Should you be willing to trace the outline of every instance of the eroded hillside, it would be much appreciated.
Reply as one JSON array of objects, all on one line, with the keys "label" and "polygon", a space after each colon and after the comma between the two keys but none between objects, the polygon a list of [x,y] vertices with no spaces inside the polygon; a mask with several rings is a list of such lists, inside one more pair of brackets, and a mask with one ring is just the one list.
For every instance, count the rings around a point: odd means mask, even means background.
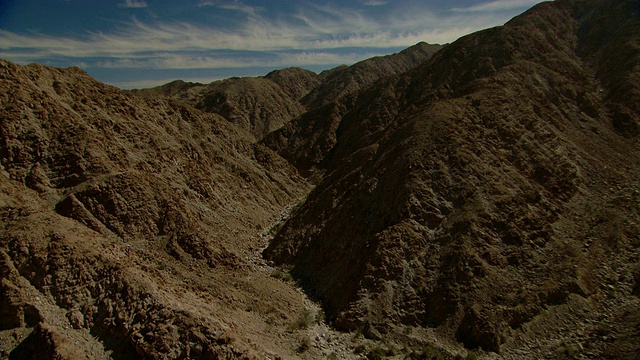
[{"label": "eroded hillside", "polygon": [[343,66],[318,74],[299,68],[290,68],[274,71],[263,77],[232,78],[213,82],[208,85],[175,81],[155,88],[131,91],[137,95],[148,98],[168,98],[182,101],[206,112],[218,114],[253,134],[257,139],[261,139],[266,135],[282,127],[303,114],[306,110],[313,109],[355,92],[381,79],[410,70],[430,58],[442,46],[419,43],[399,53],[364,60],[351,66]]},{"label": "eroded hillside", "polygon": [[[230,79],[206,85],[177,81],[157,88],[126,92],[97,82],[78,68],[59,69],[0,61],[0,218],[0,355],[12,358],[248,358],[257,359],[384,358],[588,358],[635,359],[640,352],[640,123],[640,8],[635,1],[560,0],[539,5],[505,25],[472,34],[444,47],[422,43],[396,54],[316,73],[296,68],[277,70],[263,77]],[[308,300],[301,289],[323,307]]]},{"label": "eroded hillside", "polygon": [[597,357],[632,358],[639,352],[638,269],[640,238],[640,151],[637,134],[638,118],[638,51],[640,10],[634,2],[559,1],[540,5],[500,27],[469,35],[442,49],[423,66],[307,114],[264,140],[306,173],[324,173],[304,204],[289,220],[265,252],[266,258],[293,266],[292,273],[321,300],[336,326],[351,330],[359,329],[372,338],[393,338],[406,332],[418,338],[423,330],[439,338],[460,340],[467,348],[495,351],[507,357],[551,358],[577,351]]},{"label": "eroded hillside", "polygon": [[[1,230],[2,265],[2,351],[17,358],[59,355],[65,358],[133,357],[167,358],[213,356],[221,358],[263,358],[267,353],[287,354],[296,346],[279,337],[303,306],[303,294],[271,274],[256,254],[264,245],[260,234],[278,215],[282,209],[306,192],[308,187],[291,166],[272,151],[249,141],[252,136],[217,115],[206,114],[181,104],[158,100],[143,100],[96,81],[78,69],[50,69],[39,65],[19,66],[3,61],[1,65],[2,108],[0,112],[2,139],[2,226]],[[283,308],[274,308],[272,303],[283,304]]]}]

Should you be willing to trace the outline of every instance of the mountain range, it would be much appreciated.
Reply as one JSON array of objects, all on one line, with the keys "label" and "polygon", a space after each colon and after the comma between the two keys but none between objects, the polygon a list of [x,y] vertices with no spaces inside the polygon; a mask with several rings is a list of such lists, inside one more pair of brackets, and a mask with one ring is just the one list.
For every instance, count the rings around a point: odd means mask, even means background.
[{"label": "mountain range", "polygon": [[586,358],[638,359],[640,348],[640,3],[627,0],[559,0],[539,4],[500,27],[483,30],[446,45],[417,44],[399,53],[317,73],[298,68],[279,69],[262,77],[228,79],[207,84],[176,81],[156,88],[125,91],[97,82],[79,68],[64,69],[0,61],[0,164],[0,304],[0,353],[7,358],[320,359]]}]

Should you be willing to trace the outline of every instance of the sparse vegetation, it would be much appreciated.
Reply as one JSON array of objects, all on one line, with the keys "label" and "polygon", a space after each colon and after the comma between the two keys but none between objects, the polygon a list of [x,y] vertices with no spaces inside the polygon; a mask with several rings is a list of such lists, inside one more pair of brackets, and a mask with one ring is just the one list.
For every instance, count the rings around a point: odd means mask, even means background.
[{"label": "sparse vegetation", "polygon": [[563,349],[562,351],[567,357],[573,359],[574,357],[575,359],[578,354],[578,353],[575,346],[572,344],[566,343],[563,345]]},{"label": "sparse vegetation", "polygon": [[385,358],[387,354],[387,353],[384,348],[383,349],[380,345],[376,345],[375,347],[370,350],[367,354],[367,359],[372,360],[381,360]]},{"label": "sparse vegetation", "polygon": [[476,360],[480,359],[480,357],[479,353],[473,350],[469,350],[467,354],[466,360]]},{"label": "sparse vegetation", "polygon": [[364,345],[360,344],[354,348],[353,353],[357,355],[362,354],[366,351],[366,347]]},{"label": "sparse vegetation", "polygon": [[296,350],[298,353],[302,353],[307,351],[311,346],[312,345],[312,341],[310,337],[306,335],[300,339],[300,342]]},{"label": "sparse vegetation", "polygon": [[408,349],[409,351],[408,358],[414,360],[444,360],[448,357],[440,350],[430,345],[424,345],[417,348],[412,349]]},{"label": "sparse vegetation", "polygon": [[277,268],[272,271],[271,276],[277,279],[282,280],[288,282],[292,282],[293,278],[288,271],[283,270],[279,268]]},{"label": "sparse vegetation", "polygon": [[320,309],[315,315],[315,322],[317,323],[321,323],[325,321],[325,314],[323,309]]},{"label": "sparse vegetation", "polygon": [[290,330],[300,330],[307,329],[314,321],[314,317],[312,313],[309,309],[304,309],[299,315],[296,319],[289,327]]}]

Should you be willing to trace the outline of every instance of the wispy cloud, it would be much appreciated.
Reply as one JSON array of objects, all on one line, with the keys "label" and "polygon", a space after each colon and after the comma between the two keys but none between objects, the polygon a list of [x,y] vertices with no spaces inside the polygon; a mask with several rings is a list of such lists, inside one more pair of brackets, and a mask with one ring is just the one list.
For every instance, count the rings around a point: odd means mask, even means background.
[{"label": "wispy cloud", "polygon": [[341,54],[326,52],[304,51],[306,52],[285,52],[265,58],[261,57],[245,57],[195,56],[177,53],[163,54],[153,57],[140,56],[135,58],[119,59],[109,59],[95,62],[93,66],[107,68],[141,68],[164,69],[196,69],[229,68],[270,67],[294,66],[353,63],[369,57],[385,54],[382,52],[353,53]]},{"label": "wispy cloud", "polygon": [[118,3],[118,7],[127,9],[130,8],[145,8],[149,5],[143,0],[126,0],[122,3]]},{"label": "wispy cloud", "polygon": [[468,7],[456,8],[450,9],[455,12],[482,12],[499,11],[503,11],[515,9],[528,7],[536,4],[542,2],[539,0],[496,0]]},{"label": "wispy cloud", "polygon": [[385,0],[366,0],[362,3],[365,5],[370,6],[379,6],[386,5],[388,2]]},{"label": "wispy cloud", "polygon": [[[509,15],[482,10],[503,7],[516,2],[521,6],[538,1],[524,0],[495,1],[471,8],[459,9],[444,16],[432,12],[423,6],[406,6],[392,7],[384,20],[373,16],[362,9],[333,7],[328,5],[306,4],[284,18],[266,18],[261,8],[247,6],[239,2],[219,2],[204,0],[197,4],[242,12],[244,16],[229,27],[216,27],[214,22],[208,24],[173,21],[144,22],[133,18],[112,32],[88,32],[71,37],[56,37],[41,33],[16,33],[0,29],[0,57],[24,63],[34,61],[51,63],[58,59],[66,59],[64,63],[82,63],[94,68],[202,69],[266,66],[276,67],[297,65],[348,64],[371,56],[389,53],[389,49],[399,49],[423,41],[434,43],[447,43],[473,31],[508,21]],[[143,0],[126,0],[122,6],[133,7],[147,6]],[[365,0],[370,5],[382,5],[383,0]]]},{"label": "wispy cloud", "polygon": [[313,35],[293,27],[255,23],[247,25],[244,29],[232,32],[194,26],[186,23],[163,24],[155,27],[136,21],[128,28],[112,34],[98,33],[91,33],[81,38],[55,37],[37,33],[26,35],[0,30],[0,57],[10,53],[12,58],[16,56],[38,58],[50,57],[93,58],[106,57],[114,59],[135,59],[148,56],[150,63],[159,59],[165,60],[155,62],[159,66],[168,66],[174,58],[176,53],[186,54],[196,59],[203,58],[197,54],[206,54],[213,51],[236,51],[277,52],[295,50],[306,51],[364,47],[369,48],[383,48],[408,46],[427,39],[436,39],[431,42],[445,42],[468,33],[472,28],[452,28],[445,31],[433,30],[404,33],[389,31],[374,33],[349,33],[339,36],[333,36],[324,28],[327,24],[312,24],[317,28]]},{"label": "wispy cloud", "polygon": [[215,6],[216,4],[216,2],[215,1],[207,0],[202,0],[195,6],[200,7]]}]

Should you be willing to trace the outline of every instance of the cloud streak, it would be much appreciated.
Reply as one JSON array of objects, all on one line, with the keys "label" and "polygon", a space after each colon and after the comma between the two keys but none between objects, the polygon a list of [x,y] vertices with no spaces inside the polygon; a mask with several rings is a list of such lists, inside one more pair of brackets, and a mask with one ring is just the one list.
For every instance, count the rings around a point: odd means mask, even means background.
[{"label": "cloud streak", "polygon": [[222,50],[275,52],[291,50],[312,51],[346,48],[381,48],[406,47],[425,40],[432,43],[449,42],[483,25],[481,18],[480,23],[464,22],[467,26],[461,27],[450,24],[444,27],[420,28],[419,24],[424,24],[424,17],[416,24],[401,18],[402,26],[391,24],[383,25],[354,11],[340,11],[329,8],[318,8],[313,14],[299,13],[295,16],[296,22],[273,21],[260,17],[254,11],[243,25],[232,29],[225,29],[180,22],[168,22],[149,24],[134,19],[126,26],[112,33],[94,32],[78,37],[55,37],[40,33],[21,34],[0,30],[0,49],[0,54],[21,54],[35,58],[47,57],[94,58],[100,57],[121,58],[139,58],[141,54],[170,55],[177,52],[200,52],[204,54]]},{"label": "cloud streak", "polygon": [[[243,14],[223,27],[216,26],[216,21],[202,22],[170,21],[129,19],[118,28],[109,32],[88,32],[68,37],[52,36],[41,32],[18,33],[0,29],[0,57],[21,63],[36,62],[59,66],[67,64],[83,64],[85,68],[120,69],[199,69],[304,66],[350,64],[372,56],[387,54],[423,41],[431,43],[447,43],[471,32],[506,22],[510,18],[509,14],[489,10],[503,9],[512,5],[527,6],[538,1],[528,0],[499,0],[444,13],[435,13],[421,4],[394,6],[383,0],[362,0],[367,6],[359,8],[335,7],[328,5],[306,4],[284,15],[267,17],[265,8],[247,6],[240,2],[225,2],[202,0],[192,6],[214,14],[229,11]],[[147,5],[143,0],[126,0],[118,5],[123,8],[140,8]],[[384,19],[367,11],[386,4]]]},{"label": "cloud streak", "polygon": [[494,1],[488,2],[476,5],[470,7],[456,8],[451,9],[452,11],[457,12],[482,12],[499,11],[503,11],[522,8],[529,7],[541,2],[540,0],[496,0]]},{"label": "cloud streak", "polygon": [[371,6],[382,6],[387,4],[388,2],[385,0],[367,0],[363,2],[364,5]]},{"label": "cloud streak", "polygon": [[124,3],[120,3],[119,2],[118,7],[127,9],[132,8],[145,8],[149,5],[143,0],[125,0],[125,2]]}]

